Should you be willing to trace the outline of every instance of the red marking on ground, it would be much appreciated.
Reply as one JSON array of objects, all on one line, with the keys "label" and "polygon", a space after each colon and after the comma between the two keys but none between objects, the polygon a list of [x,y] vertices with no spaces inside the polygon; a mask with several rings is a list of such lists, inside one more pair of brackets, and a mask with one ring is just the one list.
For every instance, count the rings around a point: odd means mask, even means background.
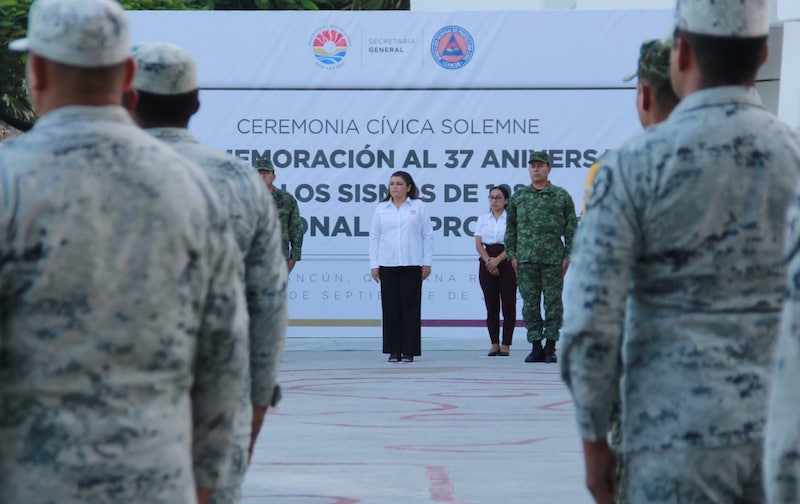
[{"label": "red marking on ground", "polygon": [[429,481],[429,492],[431,499],[435,502],[451,502],[455,499],[454,492],[447,470],[440,466],[429,466],[426,470],[426,475]]},{"label": "red marking on ground", "polygon": [[305,494],[270,494],[268,495],[256,495],[243,497],[243,500],[247,500],[263,498],[269,498],[271,499],[280,498],[284,499],[289,498],[301,498],[305,499],[309,498],[314,499],[334,499],[328,502],[332,504],[359,504],[362,500],[336,496],[317,495]]},{"label": "red marking on ground", "polygon": [[572,400],[568,400],[564,401],[538,406],[537,409],[550,410],[559,410],[562,406],[570,404],[574,404]]},{"label": "red marking on ground", "polygon": [[[480,449],[467,449],[452,447],[444,447],[446,446],[436,447],[414,446],[408,445],[399,445],[395,446],[386,446],[387,449],[393,449],[401,451],[416,451],[433,452],[456,453],[479,453],[487,451]],[[460,444],[459,447],[470,447],[481,448],[507,446],[520,446],[533,444],[552,439],[555,437],[545,437],[541,438],[534,438],[517,441],[502,443],[468,444]]]},{"label": "red marking on ground", "polygon": [[[466,501],[461,501],[456,499],[454,490],[447,470],[444,466],[410,463],[320,463],[322,462],[314,463],[293,462],[281,463],[269,463],[251,462],[251,466],[374,466],[378,465],[389,466],[407,466],[425,468],[425,475],[429,484],[429,495],[434,502],[443,502],[449,504],[472,504]],[[359,499],[351,499],[347,500],[337,500],[333,504],[353,504],[361,502]],[[291,494],[281,495],[277,494],[268,496],[273,498],[286,497],[295,497]],[[343,499],[347,498],[330,496],[330,498]],[[244,499],[254,498],[253,496],[249,496]],[[327,497],[325,496],[310,496],[313,497]]]}]

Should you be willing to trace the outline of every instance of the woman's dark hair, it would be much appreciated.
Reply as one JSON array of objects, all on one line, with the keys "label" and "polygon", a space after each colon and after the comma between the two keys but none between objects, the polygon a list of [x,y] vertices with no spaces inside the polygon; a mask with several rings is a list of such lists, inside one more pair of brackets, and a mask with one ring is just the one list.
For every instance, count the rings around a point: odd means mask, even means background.
[{"label": "woman's dark hair", "polygon": [[[402,171],[397,171],[391,174],[390,179],[396,177],[402,178],[406,184],[410,189],[408,193],[408,198],[413,199],[419,199],[419,191],[416,185],[413,180],[412,176],[408,172]],[[380,201],[387,201],[391,199],[391,194],[387,192],[387,195]]]},{"label": "woman's dark hair", "polygon": [[499,190],[504,196],[505,200],[504,208],[507,208],[508,202],[510,198],[510,190],[507,184],[501,184],[496,186],[492,186],[489,191],[491,196],[491,192],[495,190]]}]

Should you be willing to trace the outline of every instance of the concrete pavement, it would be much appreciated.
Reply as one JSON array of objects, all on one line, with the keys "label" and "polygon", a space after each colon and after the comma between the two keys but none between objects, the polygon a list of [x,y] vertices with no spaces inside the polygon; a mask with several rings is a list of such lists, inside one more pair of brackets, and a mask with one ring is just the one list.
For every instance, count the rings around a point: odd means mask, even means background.
[{"label": "concrete pavement", "polygon": [[278,409],[269,414],[255,451],[243,492],[245,503],[306,504],[346,504],[443,503],[458,504],[531,503],[588,504],[592,502],[585,486],[580,442],[569,395],[560,379],[557,364],[524,364],[530,346],[519,335],[509,357],[486,357],[490,342],[483,331],[450,338],[446,330],[423,333],[423,355],[410,364],[389,364],[381,351],[381,338],[289,338],[280,376],[285,396]]}]

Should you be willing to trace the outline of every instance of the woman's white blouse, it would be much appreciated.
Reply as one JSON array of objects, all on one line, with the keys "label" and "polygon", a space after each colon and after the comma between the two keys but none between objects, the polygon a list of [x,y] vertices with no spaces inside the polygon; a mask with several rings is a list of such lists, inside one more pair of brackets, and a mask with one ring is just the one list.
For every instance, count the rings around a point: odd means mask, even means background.
[{"label": "woman's white blouse", "polygon": [[377,268],[381,266],[431,266],[433,233],[431,220],[427,213],[425,205],[420,199],[407,198],[400,208],[396,207],[391,200],[379,203],[375,210],[370,230],[369,241],[369,250],[370,268]]},{"label": "woman's white blouse", "polygon": [[506,230],[506,213],[505,209],[499,219],[495,219],[491,211],[478,217],[475,234],[481,237],[483,245],[499,244],[503,244]]}]

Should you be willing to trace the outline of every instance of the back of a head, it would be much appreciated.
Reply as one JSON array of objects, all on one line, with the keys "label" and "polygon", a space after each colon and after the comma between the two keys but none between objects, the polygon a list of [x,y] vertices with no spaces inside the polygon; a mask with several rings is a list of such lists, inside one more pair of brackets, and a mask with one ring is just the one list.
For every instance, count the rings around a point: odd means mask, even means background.
[{"label": "back of a head", "polygon": [[639,81],[648,83],[653,90],[657,105],[668,114],[678,103],[679,99],[672,86],[670,78],[670,62],[671,40],[648,40],[641,45],[637,74]]},{"label": "back of a head", "polygon": [[35,0],[29,11],[27,37],[10,42],[9,50],[28,52],[37,57],[31,61],[32,69],[28,78],[31,91],[31,100],[37,113],[41,114],[66,105],[109,105],[119,102],[119,96],[126,85],[131,70],[130,61],[129,29],[126,15],[119,3],[113,0]]},{"label": "back of a head", "polygon": [[736,85],[752,85],[761,63],[769,32],[769,0],[678,0],[675,13],[675,36],[686,39],[692,47],[705,86]]},{"label": "back of a head", "polygon": [[163,125],[175,125],[186,126],[191,116],[197,111],[198,81],[196,62],[187,51],[176,45],[160,42],[149,42],[136,45],[131,52],[137,67],[132,87],[139,93],[139,99],[133,114],[148,126]]},{"label": "back of a head", "polygon": [[80,68],[93,69],[114,66],[127,60],[130,55],[129,30],[127,18],[121,5],[113,0],[35,0],[29,10],[27,37],[10,42],[9,48],[15,51],[30,52],[56,63]]}]

